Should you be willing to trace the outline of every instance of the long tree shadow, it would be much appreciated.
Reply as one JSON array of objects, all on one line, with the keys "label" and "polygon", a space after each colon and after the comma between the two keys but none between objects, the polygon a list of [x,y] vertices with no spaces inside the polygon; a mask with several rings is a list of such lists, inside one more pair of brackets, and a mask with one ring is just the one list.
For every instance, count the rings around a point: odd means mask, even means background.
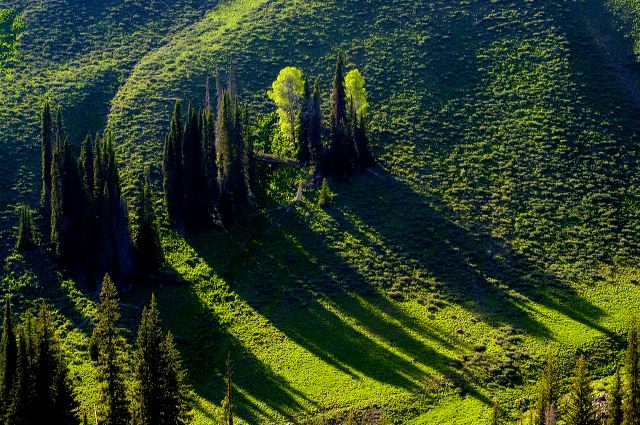
[{"label": "long tree shadow", "polygon": [[427,200],[404,183],[391,177],[378,175],[355,179],[352,183],[355,190],[346,189],[339,206],[331,210],[331,214],[340,227],[350,232],[356,232],[350,219],[344,215],[345,208],[360,218],[366,225],[375,230],[385,243],[395,247],[395,253],[403,262],[410,261],[433,276],[436,281],[443,284],[442,290],[450,294],[450,298],[462,304],[471,305],[471,310],[493,326],[510,325],[523,329],[534,335],[547,338],[551,336],[547,328],[532,316],[528,305],[530,301],[556,311],[564,316],[604,333],[609,332],[597,323],[604,312],[579,295],[573,286],[561,281],[510,247],[507,242],[477,230],[463,228],[451,219],[456,216],[437,200]]}]

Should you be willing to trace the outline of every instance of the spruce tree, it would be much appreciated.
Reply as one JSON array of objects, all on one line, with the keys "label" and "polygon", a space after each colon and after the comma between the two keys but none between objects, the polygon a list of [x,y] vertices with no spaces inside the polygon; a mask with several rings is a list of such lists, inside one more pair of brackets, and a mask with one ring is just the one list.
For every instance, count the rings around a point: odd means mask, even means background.
[{"label": "spruce tree", "polygon": [[129,404],[126,393],[126,376],[125,365],[122,353],[122,339],[118,325],[120,317],[119,304],[116,287],[110,277],[106,275],[103,281],[100,296],[100,304],[97,319],[92,338],[97,349],[99,377],[102,384],[101,389],[105,412],[104,423],[108,425],[129,425]]},{"label": "spruce tree", "polygon": [[183,196],[182,153],[182,138],[181,105],[179,100],[177,100],[174,107],[173,114],[168,133],[165,138],[163,157],[163,185],[165,202],[168,214],[171,221],[177,224],[181,223],[182,219]]},{"label": "spruce tree", "polygon": [[545,367],[542,372],[538,390],[535,408],[535,425],[545,425],[547,408],[552,405],[556,405],[560,395],[560,381],[557,360],[555,355],[551,354],[548,358]]},{"label": "spruce tree", "polygon": [[25,251],[35,247],[35,241],[31,209],[26,205],[19,205],[18,210],[19,224],[16,245],[16,249],[19,251]]},{"label": "spruce tree", "polygon": [[40,200],[41,211],[47,225],[46,228],[50,225],[51,191],[51,174],[52,154],[53,134],[51,110],[49,103],[45,101],[41,115],[41,174],[42,186]]},{"label": "spruce tree", "polygon": [[203,158],[204,178],[206,182],[206,192],[204,196],[207,201],[208,217],[212,217],[218,202],[219,193],[218,182],[218,174],[216,162],[216,144],[215,121],[214,114],[209,106],[202,113],[201,125],[202,135],[202,146]]},{"label": "spruce tree", "polygon": [[233,371],[230,353],[228,353],[226,364],[225,387],[226,387],[225,396],[221,404],[222,414],[222,423],[225,425],[233,425],[234,419],[234,415],[235,407],[233,403],[233,382],[232,378],[233,374]]},{"label": "spruce tree", "polygon": [[338,55],[333,83],[331,99],[331,115],[330,142],[328,158],[327,171],[331,175],[337,179],[345,179],[351,172],[352,157],[351,156],[351,139],[347,122],[347,108],[345,95],[344,76],[345,56],[341,51]]},{"label": "spruce tree", "polygon": [[607,417],[607,425],[622,425],[623,421],[623,390],[619,368],[617,368],[613,384],[608,396]]},{"label": "spruce tree", "polygon": [[354,114],[352,125],[353,131],[353,139],[356,159],[355,160],[356,166],[359,171],[363,171],[368,168],[374,166],[375,162],[368,146],[369,143],[366,131],[366,123],[363,115],[361,114],[358,116]]},{"label": "spruce tree", "polygon": [[640,355],[638,341],[638,327],[636,318],[632,318],[629,325],[628,343],[626,357],[625,396],[623,405],[624,413],[624,425],[640,425]]},{"label": "spruce tree", "polygon": [[31,344],[30,340],[31,334],[28,327],[23,325],[18,328],[17,336],[17,352],[14,382],[11,392],[10,402],[6,407],[6,424],[33,424],[31,417],[33,413],[32,406],[32,392],[31,357],[28,348]]},{"label": "spruce tree", "polygon": [[143,185],[139,193],[137,221],[138,219],[137,231],[135,237],[135,245],[137,256],[137,267],[140,274],[150,274],[158,271],[162,265],[163,261],[163,256],[158,229],[156,223],[155,211],[153,205],[153,196],[151,183],[149,169],[145,167]]},{"label": "spruce tree", "polygon": [[66,240],[67,236],[67,227],[64,213],[65,207],[64,202],[65,200],[64,191],[66,187],[66,179],[65,172],[67,168],[66,164],[65,143],[62,132],[62,126],[61,109],[58,108],[57,115],[56,136],[52,151],[51,178],[51,214],[50,229],[51,233],[50,238],[56,256],[59,260],[66,254],[65,250],[67,246]]},{"label": "spruce tree", "polygon": [[207,217],[208,209],[205,186],[206,182],[204,175],[204,164],[202,154],[202,132],[198,115],[190,103],[189,105],[182,142],[183,197],[183,214],[185,227],[191,230],[198,230],[204,228],[207,224]]},{"label": "spruce tree", "polygon": [[310,85],[308,79],[305,79],[304,84],[304,92],[300,112],[299,121],[300,125],[298,137],[297,158],[302,164],[308,164],[311,159],[310,142],[310,134],[312,107],[312,95]]},{"label": "spruce tree", "polygon": [[323,156],[322,133],[322,121],[321,98],[318,79],[316,79],[313,89],[312,97],[309,114],[309,118],[308,143],[310,152],[310,156],[317,171],[321,166],[321,161]]},{"label": "spruce tree", "polygon": [[232,176],[233,151],[232,147],[233,141],[233,129],[234,123],[233,119],[231,102],[229,92],[225,90],[223,92],[218,113],[216,128],[217,165],[218,173],[218,185],[220,192],[220,197],[218,209],[221,220],[223,224],[229,224],[233,223],[234,217],[233,181]]},{"label": "spruce tree", "polygon": [[593,405],[591,382],[588,373],[585,360],[582,355],[578,360],[572,385],[567,408],[567,417],[565,421],[566,425],[595,425],[596,423]]},{"label": "spruce tree", "polygon": [[174,346],[171,334],[163,335],[158,308],[153,295],[150,305],[143,310],[141,323],[138,331],[137,346],[134,358],[134,374],[135,380],[133,422],[138,425],[150,425],[183,423],[187,414],[187,391],[183,381],[184,373],[180,364],[179,356]]},{"label": "spruce tree", "polygon": [[1,369],[0,378],[0,411],[1,417],[5,417],[11,402],[11,391],[14,385],[17,362],[17,346],[12,319],[12,315],[11,306],[8,298],[5,303],[4,311],[2,335],[0,342],[1,346],[0,359],[0,365]]},{"label": "spruce tree", "polygon": [[73,413],[75,405],[67,377],[66,364],[56,335],[52,316],[44,302],[41,307],[35,323],[33,340],[35,356],[32,362],[34,363],[33,404],[39,408],[33,412],[34,418],[34,423],[73,423]]}]

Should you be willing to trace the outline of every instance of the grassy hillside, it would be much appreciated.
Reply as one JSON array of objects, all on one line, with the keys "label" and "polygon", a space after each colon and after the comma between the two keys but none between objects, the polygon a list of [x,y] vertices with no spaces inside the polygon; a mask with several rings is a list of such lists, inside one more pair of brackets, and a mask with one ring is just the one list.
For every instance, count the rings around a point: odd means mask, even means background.
[{"label": "grassy hillside", "polygon": [[[107,125],[117,136],[125,181],[131,186],[145,162],[158,170],[161,141],[175,97],[201,102],[205,77],[235,64],[242,94],[259,114],[272,108],[265,93],[280,68],[292,64],[322,78],[326,103],[336,49],[343,48],[367,80],[371,106],[372,144],[382,167],[335,188],[337,204],[325,211],[316,208],[314,192],[287,217],[267,217],[268,226],[185,237],[168,232],[163,237],[169,264],[186,282],[155,288],[165,321],[178,337],[196,399],[196,423],[209,423],[222,396],[223,359],[230,350],[236,365],[239,416],[248,423],[279,422],[323,414],[339,416],[350,409],[372,413],[380,407],[392,412],[396,422],[476,424],[488,417],[492,398],[497,398],[514,419],[527,405],[542,360],[549,349],[559,349],[568,368],[577,349],[588,352],[596,375],[609,375],[629,313],[639,309],[640,180],[636,115],[640,106],[636,52],[640,37],[640,8],[631,0],[540,1],[392,0],[327,1],[229,0],[216,7],[206,2],[126,2],[108,2],[85,10],[74,2],[21,1],[26,28],[20,51],[22,62],[0,86],[5,106],[0,107],[0,153],[25,158],[2,169],[2,203],[36,199],[38,156],[34,111],[42,94],[67,104],[72,136]],[[49,298],[57,301],[71,353],[85,347],[94,295],[51,282]],[[74,364],[86,409],[94,402],[92,367],[79,355]],[[132,329],[151,288],[146,287],[126,295],[126,323]],[[14,257],[12,283],[26,266]],[[293,178],[280,191],[294,193]]]}]

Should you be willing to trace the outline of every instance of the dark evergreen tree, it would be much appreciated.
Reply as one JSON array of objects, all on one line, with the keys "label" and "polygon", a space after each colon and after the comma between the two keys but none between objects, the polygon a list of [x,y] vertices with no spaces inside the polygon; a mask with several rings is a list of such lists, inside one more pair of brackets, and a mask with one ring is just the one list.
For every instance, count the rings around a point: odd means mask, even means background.
[{"label": "dark evergreen tree", "polygon": [[560,395],[560,381],[557,362],[555,355],[551,354],[548,358],[545,367],[542,372],[538,390],[535,408],[535,425],[545,425],[547,409],[551,406],[555,406],[556,405]]},{"label": "dark evergreen tree", "polygon": [[619,368],[617,370],[614,379],[613,386],[608,395],[607,418],[607,425],[622,425],[623,421],[623,390]]},{"label": "dark evergreen tree", "polygon": [[207,226],[208,211],[206,182],[202,149],[202,132],[200,126],[198,115],[190,103],[182,141],[183,199],[183,214],[185,227],[191,230],[200,230]]},{"label": "dark evergreen tree", "polygon": [[100,296],[100,304],[96,324],[93,333],[93,341],[97,349],[98,357],[98,367],[100,380],[103,386],[101,388],[105,412],[104,424],[111,425],[129,425],[129,403],[126,392],[126,375],[125,364],[122,354],[123,345],[118,324],[120,317],[119,304],[116,287],[110,277],[106,275],[103,281]]},{"label": "dark evergreen tree", "polygon": [[226,365],[225,386],[226,387],[225,396],[221,404],[222,412],[222,423],[225,425],[233,425],[234,419],[234,415],[235,407],[233,401],[233,382],[232,378],[233,374],[233,371],[230,353],[229,352],[227,359]]},{"label": "dark evergreen tree", "polygon": [[304,83],[304,94],[299,118],[300,126],[298,137],[297,157],[298,161],[304,164],[308,164],[311,159],[310,142],[310,134],[312,113],[313,103],[310,85],[308,79]]},{"label": "dark evergreen tree", "polygon": [[232,174],[233,152],[232,148],[233,140],[233,119],[231,101],[228,91],[223,91],[218,114],[216,128],[217,163],[218,175],[218,184],[220,192],[220,197],[218,209],[221,220],[223,224],[229,224],[233,222],[234,215],[233,183]]},{"label": "dark evergreen tree", "polygon": [[163,335],[157,304],[153,295],[150,305],[143,310],[142,319],[138,332],[137,345],[134,362],[135,387],[134,392],[134,423],[138,425],[155,425],[184,423],[187,412],[187,392],[183,382],[183,372],[170,334]]},{"label": "dark evergreen tree", "polygon": [[591,383],[589,378],[585,360],[582,355],[578,360],[567,407],[565,424],[570,425],[594,425],[597,423],[595,419],[595,412],[593,407],[593,403]]},{"label": "dark evergreen tree", "polygon": [[347,120],[347,108],[345,94],[344,78],[345,76],[344,69],[345,55],[340,51],[337,60],[336,69],[334,77],[331,99],[330,143],[325,172],[337,179],[344,179],[350,175],[352,167],[352,141]]},{"label": "dark evergreen tree", "polygon": [[25,204],[18,206],[18,210],[19,224],[16,245],[16,249],[20,251],[25,251],[35,247],[35,239],[34,235],[32,214],[31,209]]},{"label": "dark evergreen tree", "polygon": [[182,222],[183,193],[182,146],[182,137],[181,108],[179,99],[175,104],[173,114],[168,133],[165,138],[163,157],[163,185],[165,202],[170,220],[177,224]]},{"label": "dark evergreen tree", "polygon": [[8,298],[5,303],[3,322],[2,337],[0,341],[1,346],[0,359],[0,365],[1,369],[0,378],[0,413],[1,417],[6,417],[7,412],[11,402],[11,392],[14,385],[17,363],[17,346],[12,319],[12,315],[11,306]]},{"label": "dark evergreen tree", "polygon": [[319,169],[323,155],[322,132],[322,121],[321,98],[318,79],[317,78],[314,84],[310,109],[309,114],[309,128],[308,132],[310,156],[317,170]]},{"label": "dark evergreen tree", "polygon": [[68,198],[67,192],[69,178],[67,174],[69,167],[67,163],[69,156],[68,142],[63,136],[61,127],[62,123],[60,107],[58,111],[56,139],[53,148],[51,171],[51,223],[50,227],[51,231],[51,242],[56,256],[59,260],[65,258],[69,249],[69,218],[66,214],[69,208],[65,203]]},{"label": "dark evergreen tree", "polygon": [[363,171],[368,168],[374,166],[375,162],[368,146],[369,143],[366,130],[366,123],[363,115],[357,116],[354,112],[354,117],[352,123],[353,138],[355,153],[355,163],[356,167],[359,171]]},{"label": "dark evergreen tree", "polygon": [[244,187],[242,191],[245,197],[244,202],[248,202],[252,199],[254,195],[253,191],[255,186],[255,174],[256,172],[253,140],[251,135],[249,109],[245,105],[242,115],[242,141],[243,145],[242,160],[242,169],[243,179],[242,183]]},{"label": "dark evergreen tree", "polygon": [[626,357],[625,396],[623,405],[624,413],[624,425],[640,425],[640,354],[638,340],[638,328],[637,321],[634,317],[630,322],[629,326],[628,343]]},{"label": "dark evergreen tree", "polygon": [[206,185],[206,192],[204,196],[207,201],[208,218],[213,217],[218,201],[219,194],[218,181],[218,174],[216,162],[216,140],[215,127],[216,125],[214,115],[211,108],[209,107],[202,112],[201,124],[202,136],[202,143],[204,178]]},{"label": "dark evergreen tree", "polygon": [[140,274],[149,274],[157,272],[161,268],[163,261],[163,256],[158,229],[156,224],[155,211],[153,207],[153,196],[149,170],[147,167],[144,172],[143,186],[139,192],[138,209],[137,220],[138,220],[134,243],[137,256],[137,268]]},{"label": "dark evergreen tree", "polygon": [[31,344],[26,341],[30,337],[30,333],[26,332],[24,326],[18,329],[16,365],[15,375],[11,393],[10,401],[6,406],[6,423],[13,425],[28,425],[33,423],[31,418],[33,410],[32,409],[31,376],[30,357],[26,347]]},{"label": "dark evergreen tree", "polygon": [[49,229],[51,213],[51,190],[52,186],[51,181],[52,150],[53,144],[53,127],[50,104],[46,101],[43,106],[41,117],[41,174],[42,186],[40,200],[40,204],[42,215],[46,224],[46,229]]},{"label": "dark evergreen tree", "polygon": [[39,407],[33,413],[35,424],[48,423],[56,423],[63,424],[74,423],[74,404],[67,376],[66,364],[63,358],[61,349],[56,335],[52,316],[45,304],[42,304],[35,324],[33,342],[35,350],[34,366],[33,405]]}]

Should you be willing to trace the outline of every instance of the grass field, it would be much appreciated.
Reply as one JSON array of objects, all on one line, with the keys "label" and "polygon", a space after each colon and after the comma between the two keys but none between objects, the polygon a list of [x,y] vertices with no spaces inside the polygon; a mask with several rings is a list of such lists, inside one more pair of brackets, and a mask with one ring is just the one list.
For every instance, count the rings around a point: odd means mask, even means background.
[{"label": "grass field", "polygon": [[[165,230],[163,237],[168,263],[179,278],[175,284],[144,285],[123,296],[126,329],[130,338],[152,290],[157,294],[165,324],[176,334],[196,400],[195,423],[210,423],[223,396],[222,376],[227,352],[234,358],[238,413],[245,423],[281,423],[313,417],[343,417],[349,410],[374,416],[379,408],[388,411],[396,423],[476,424],[488,420],[493,398],[498,400],[512,420],[528,408],[540,367],[548,350],[559,350],[564,372],[568,373],[578,350],[589,354],[591,370],[599,379],[610,375],[619,356],[626,322],[639,309],[640,175],[638,168],[638,72],[636,53],[640,39],[640,10],[632,0],[539,1],[391,0],[330,1],[230,0],[223,2],[158,1],[173,7],[145,9],[144,2],[108,2],[85,10],[68,8],[64,2],[21,1],[25,28],[15,69],[0,82],[0,154],[17,158],[0,171],[4,252],[11,250],[12,204],[23,200],[35,205],[38,184],[37,109],[41,96],[63,101],[73,141],[106,125],[116,134],[125,184],[130,189],[144,163],[158,171],[162,137],[175,97],[201,102],[205,77],[235,64],[242,95],[259,115],[271,110],[266,91],[280,68],[291,64],[322,78],[326,104],[336,49],[343,48],[366,78],[370,94],[372,144],[381,167],[333,188],[337,202],[325,211],[316,207],[314,190],[288,216],[269,215],[245,228],[186,237]],[[8,258],[2,290],[18,294],[23,310],[43,296],[56,307],[85,410],[96,403],[95,372],[85,353],[96,296],[51,271],[48,262],[12,256]],[[295,194],[295,178],[281,178],[274,202]]]}]

